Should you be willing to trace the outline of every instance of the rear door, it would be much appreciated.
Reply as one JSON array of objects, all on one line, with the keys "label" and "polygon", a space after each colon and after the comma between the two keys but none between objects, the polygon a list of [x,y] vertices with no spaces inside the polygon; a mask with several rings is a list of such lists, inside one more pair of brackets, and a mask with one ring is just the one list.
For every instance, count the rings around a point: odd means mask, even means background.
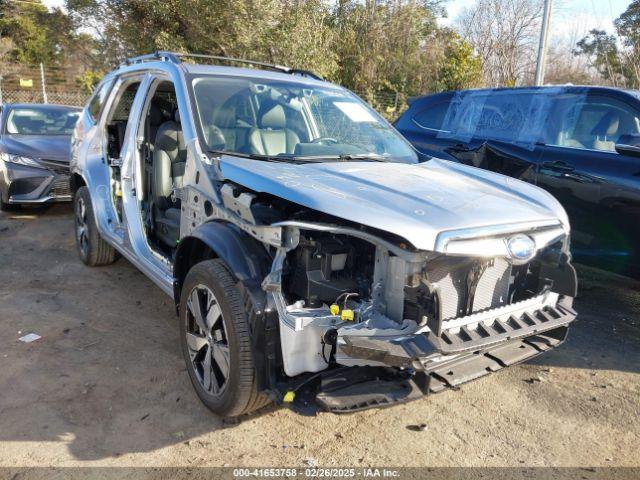
[{"label": "rear door", "polygon": [[634,275],[639,274],[640,258],[639,246],[640,238],[640,159],[617,153],[614,146],[622,134],[640,134],[640,109],[637,101],[620,92],[598,90],[568,93],[558,96],[549,122],[542,159],[538,170],[537,183],[556,197],[563,205],[569,216],[572,229],[572,250],[577,261],[625,274]]}]

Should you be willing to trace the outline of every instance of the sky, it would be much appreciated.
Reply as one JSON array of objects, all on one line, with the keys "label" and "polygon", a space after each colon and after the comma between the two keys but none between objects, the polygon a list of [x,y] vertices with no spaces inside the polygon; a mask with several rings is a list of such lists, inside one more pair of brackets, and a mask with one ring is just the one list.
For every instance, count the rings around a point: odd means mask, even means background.
[{"label": "sky", "polygon": [[[613,20],[626,10],[631,0],[553,0],[553,12],[550,35],[550,43],[557,42],[573,42],[578,40],[588,33],[593,28],[603,29],[613,34]],[[467,5],[472,5],[474,0],[447,0],[446,5],[448,17],[440,20],[442,25],[451,25],[458,13]],[[42,0],[50,8],[64,5],[64,0]]]},{"label": "sky", "polygon": [[[625,11],[631,0],[553,0],[552,18],[549,43],[558,42],[577,41],[587,34],[590,30],[595,28],[605,30],[609,33],[614,33],[613,21]],[[449,0],[446,4],[448,17],[440,20],[441,25],[451,25],[461,10],[466,6],[474,4],[473,0]]]}]

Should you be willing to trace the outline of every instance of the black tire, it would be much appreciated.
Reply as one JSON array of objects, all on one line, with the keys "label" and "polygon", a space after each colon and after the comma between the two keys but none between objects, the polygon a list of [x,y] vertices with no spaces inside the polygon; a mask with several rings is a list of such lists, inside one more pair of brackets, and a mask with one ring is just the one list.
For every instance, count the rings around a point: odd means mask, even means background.
[{"label": "black tire", "polygon": [[[234,417],[249,413],[268,404],[270,400],[263,394],[258,392],[256,386],[256,373],[251,346],[250,319],[254,311],[246,291],[239,285],[221,260],[215,259],[196,264],[188,273],[182,288],[179,313],[181,345],[189,376],[199,398],[215,414],[225,417]],[[193,304],[198,300],[204,318],[212,319],[212,325],[205,319],[206,329],[201,328],[195,318]],[[216,358],[216,349],[225,348],[227,363],[225,369],[220,367]],[[207,381],[204,370],[209,355],[209,387],[206,387]],[[194,349],[194,339],[199,340]],[[186,339],[190,335],[190,344]],[[224,369],[229,375],[224,376]],[[222,333],[218,325],[223,327]]]},{"label": "black tire", "polygon": [[79,188],[74,197],[74,225],[76,244],[80,258],[87,266],[99,266],[111,264],[117,259],[117,253],[115,249],[105,241],[101,237],[97,228],[89,191],[85,185]]}]

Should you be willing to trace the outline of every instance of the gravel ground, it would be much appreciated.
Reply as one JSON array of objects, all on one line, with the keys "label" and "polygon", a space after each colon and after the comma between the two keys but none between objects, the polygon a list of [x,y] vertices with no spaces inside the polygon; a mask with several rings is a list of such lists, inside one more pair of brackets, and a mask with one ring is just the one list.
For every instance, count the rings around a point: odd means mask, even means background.
[{"label": "gravel ground", "polygon": [[[324,466],[631,466],[640,467],[640,283],[594,270],[581,269],[580,297],[575,305],[580,315],[565,345],[529,363],[507,369],[464,386],[408,404],[342,416],[322,413],[314,417],[303,417],[283,408],[269,407],[233,425],[227,425],[203,407],[192,390],[179,350],[176,318],[172,301],[124,259],[108,267],[89,269],[77,259],[72,232],[71,208],[66,204],[43,209],[27,209],[0,216],[0,466],[304,466],[314,462]],[[33,331],[43,337],[34,343],[19,343],[18,338]],[[424,432],[412,427],[421,423],[428,425]]]}]

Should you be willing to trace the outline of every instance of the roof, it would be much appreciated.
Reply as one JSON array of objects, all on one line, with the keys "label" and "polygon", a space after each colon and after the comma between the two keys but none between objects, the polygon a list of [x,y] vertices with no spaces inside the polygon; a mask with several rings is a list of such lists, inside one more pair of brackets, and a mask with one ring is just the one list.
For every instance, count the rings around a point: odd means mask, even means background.
[{"label": "roof", "polygon": [[562,84],[556,85],[531,86],[509,87],[483,88],[460,90],[453,90],[446,92],[441,92],[414,97],[416,99],[442,93],[469,92],[481,93],[486,92],[495,92],[512,91],[516,92],[521,91],[534,91],[563,90],[569,92],[583,92],[587,90],[614,91],[630,94],[636,97],[640,96],[640,91],[609,86],[595,85],[584,85]]},{"label": "roof", "polygon": [[187,73],[195,75],[212,75],[237,76],[258,79],[265,79],[277,81],[285,81],[291,83],[298,83],[303,85],[332,86],[335,88],[341,88],[334,84],[321,80],[301,75],[255,68],[242,68],[227,66],[212,65],[190,64],[183,64],[183,66]]},{"label": "roof", "polygon": [[[153,53],[127,59],[118,68],[107,75],[133,71],[142,71],[154,69],[168,71],[179,71],[183,73],[195,75],[213,75],[242,76],[254,79],[264,79],[297,83],[302,85],[342,87],[326,82],[314,73],[309,71],[258,61],[210,55],[159,51]],[[208,61],[223,62],[222,64],[192,63],[184,60],[200,61],[204,62]],[[251,67],[237,67],[226,65],[224,62],[245,65],[251,65]]]}]

